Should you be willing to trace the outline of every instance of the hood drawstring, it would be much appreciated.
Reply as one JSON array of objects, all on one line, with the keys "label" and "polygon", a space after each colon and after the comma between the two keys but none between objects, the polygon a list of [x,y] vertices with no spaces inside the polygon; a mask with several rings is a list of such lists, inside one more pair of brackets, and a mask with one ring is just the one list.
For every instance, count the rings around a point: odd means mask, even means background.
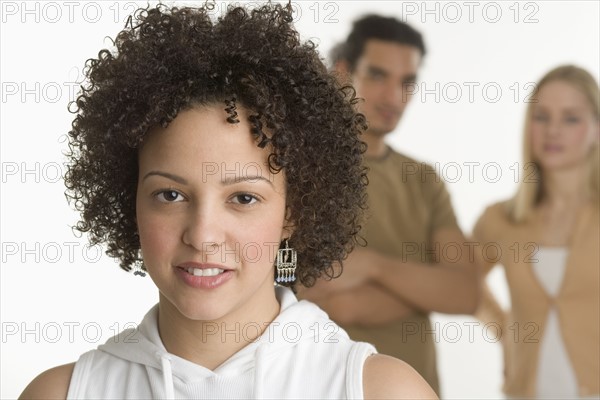
[{"label": "hood drawstring", "polygon": [[255,352],[254,362],[255,361],[254,379],[253,394],[252,398],[257,399],[263,398],[263,386],[265,382],[265,378],[264,363],[262,359],[264,358],[264,354],[267,349],[267,344],[263,343],[258,346]]},{"label": "hood drawstring", "polygon": [[166,399],[173,400],[175,399],[174,392],[174,388],[171,362],[171,358],[168,354],[157,352],[156,354],[157,358],[160,358],[161,363],[162,367],[163,379],[165,390]]}]

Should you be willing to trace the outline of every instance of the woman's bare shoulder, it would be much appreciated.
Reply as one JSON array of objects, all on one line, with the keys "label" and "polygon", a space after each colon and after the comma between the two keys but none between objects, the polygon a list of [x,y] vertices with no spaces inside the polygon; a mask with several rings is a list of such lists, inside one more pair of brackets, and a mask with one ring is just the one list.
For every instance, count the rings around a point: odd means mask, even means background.
[{"label": "woman's bare shoulder", "polygon": [[66,399],[75,363],[71,363],[49,369],[38,375],[25,389],[19,398],[20,399]]},{"label": "woman's bare shoulder", "polygon": [[419,374],[410,366],[406,363],[398,359],[388,356],[379,354],[375,354],[366,359],[363,372],[364,399],[438,399],[437,395]]}]

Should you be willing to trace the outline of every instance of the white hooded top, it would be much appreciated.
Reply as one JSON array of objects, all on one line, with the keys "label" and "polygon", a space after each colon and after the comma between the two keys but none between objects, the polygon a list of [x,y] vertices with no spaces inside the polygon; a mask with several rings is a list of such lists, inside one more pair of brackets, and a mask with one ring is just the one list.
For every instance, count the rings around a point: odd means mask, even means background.
[{"label": "white hooded top", "polygon": [[[67,399],[98,398],[108,399],[151,398],[182,398],[205,399],[228,398],[245,399],[274,398],[363,399],[362,372],[366,358],[377,351],[371,344],[351,341],[346,332],[328,318],[327,314],[311,302],[297,300],[291,289],[277,286],[275,292],[280,305],[280,313],[259,338],[251,342],[214,370],[206,368],[167,352],[158,334],[158,305],[154,306],[146,315],[138,328],[125,330],[96,349],[83,354],[75,365],[67,395]],[[215,323],[215,332],[225,340],[241,340],[257,333],[258,324],[220,330]]]}]

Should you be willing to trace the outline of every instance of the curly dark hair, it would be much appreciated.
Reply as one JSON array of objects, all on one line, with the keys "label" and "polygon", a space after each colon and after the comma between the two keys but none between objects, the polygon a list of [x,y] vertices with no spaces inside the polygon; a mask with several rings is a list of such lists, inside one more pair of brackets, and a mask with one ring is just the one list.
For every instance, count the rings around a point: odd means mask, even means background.
[{"label": "curly dark hair", "polygon": [[137,10],[114,40],[115,51],[101,50],[97,58],[87,60],[85,74],[87,82],[70,108],[75,115],[69,135],[68,167],[65,177],[67,199],[82,216],[74,229],[88,233],[91,244],[106,243],[108,255],[119,260],[121,268],[129,271],[138,260],[140,245],[135,210],[138,175],[138,149],[148,131],[158,125],[165,127],[183,110],[197,105],[221,103],[228,114],[227,122],[238,123],[236,108],[238,104],[249,110],[251,131],[259,147],[270,146],[269,167],[275,172],[285,169],[287,190],[286,208],[295,230],[288,243],[298,252],[297,278],[303,285],[311,286],[320,275],[334,276],[332,264],[343,260],[356,243],[365,202],[366,173],[361,164],[365,146],[358,136],[366,128],[365,117],[354,110],[357,99],[351,86],[341,86],[326,70],[312,41],[302,43],[292,24],[291,6],[268,3],[255,9],[230,6],[225,14],[217,19],[211,18],[212,4],[197,8],[170,8],[162,5]]}]

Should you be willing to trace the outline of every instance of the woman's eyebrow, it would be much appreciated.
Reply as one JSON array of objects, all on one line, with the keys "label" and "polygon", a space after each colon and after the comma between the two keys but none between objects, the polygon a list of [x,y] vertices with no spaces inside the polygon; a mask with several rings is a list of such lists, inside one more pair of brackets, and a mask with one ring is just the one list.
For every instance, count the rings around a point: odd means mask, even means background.
[{"label": "woman's eyebrow", "polygon": [[[565,107],[560,110],[563,113],[576,112],[574,113],[581,112],[585,112],[587,108],[583,107]],[[537,104],[533,106],[534,110],[539,111],[546,111],[547,109],[548,108],[543,105],[539,105]]]},{"label": "woman's eyebrow", "polygon": [[149,177],[152,176],[161,176],[174,181],[181,184],[188,185],[188,181],[182,177],[169,173],[161,171],[150,171],[150,172],[146,174],[142,180],[143,181]]},{"label": "woman's eyebrow", "polygon": [[273,183],[269,180],[262,176],[258,175],[251,175],[249,176],[226,176],[223,180],[222,178],[221,183],[224,185],[230,185],[242,182],[246,182],[253,183],[257,181],[262,181],[266,182],[273,187]]},{"label": "woman's eyebrow", "polygon": [[[224,185],[229,185],[236,184],[242,182],[246,182],[253,183],[258,181],[262,181],[266,182],[270,185],[273,186],[272,182],[264,177],[259,175],[251,175],[247,176],[227,176],[220,181]],[[146,179],[151,176],[161,176],[179,183],[185,185],[189,185],[188,181],[184,178],[177,175],[161,171],[150,171],[143,177],[142,181]]]}]

